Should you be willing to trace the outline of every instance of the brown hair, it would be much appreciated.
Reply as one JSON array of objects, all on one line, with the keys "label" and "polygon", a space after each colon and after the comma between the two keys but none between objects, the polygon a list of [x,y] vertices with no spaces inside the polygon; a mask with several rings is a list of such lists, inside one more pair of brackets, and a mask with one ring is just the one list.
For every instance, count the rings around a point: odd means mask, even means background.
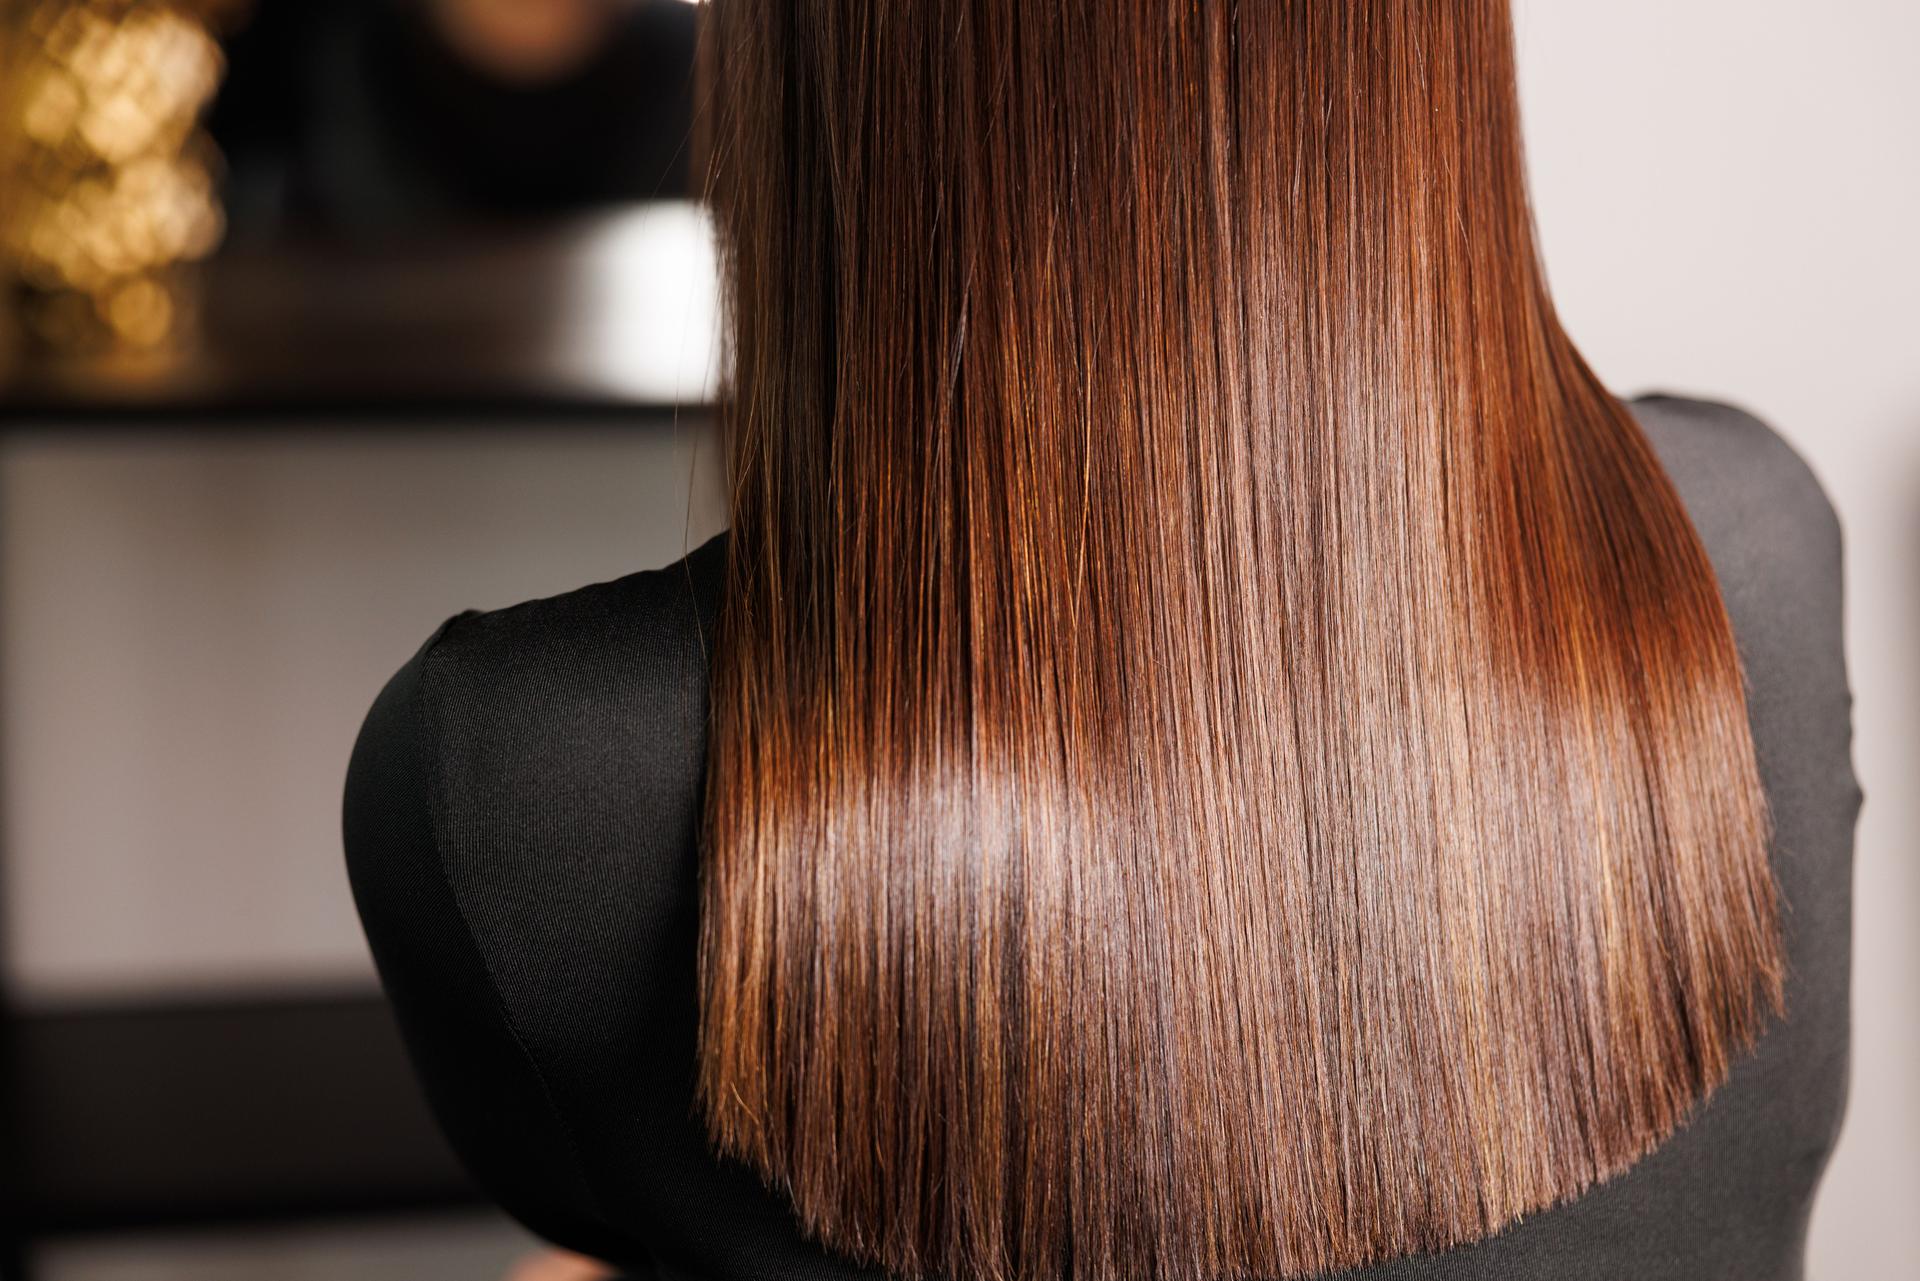
[{"label": "brown hair", "polygon": [[701,945],[699,1090],[711,1135],[787,1195],[808,1233],[904,1276],[1134,1278],[1294,1276],[1472,1241],[1622,1169],[1675,1129],[1782,1004],[1783,969],[1764,811],[1731,629],[1700,543],[1634,419],[1596,380],[1557,323],[1533,246],[1506,0],[1314,0],[1236,5],[1095,0],[713,0],[709,36],[721,75],[714,194],[731,305],[729,570],[714,664]]}]

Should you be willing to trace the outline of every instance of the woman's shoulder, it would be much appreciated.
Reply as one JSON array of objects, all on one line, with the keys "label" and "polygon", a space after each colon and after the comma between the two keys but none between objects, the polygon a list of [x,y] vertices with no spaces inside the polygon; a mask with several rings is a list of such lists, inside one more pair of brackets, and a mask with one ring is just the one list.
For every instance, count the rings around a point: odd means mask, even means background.
[{"label": "woman's shoulder", "polygon": [[715,538],[670,565],[495,609],[466,609],[443,620],[386,681],[365,717],[348,765],[342,819],[347,870],[364,929],[426,1093],[449,1139],[489,1194],[547,1239],[616,1261],[643,1256],[596,1197],[589,1173],[594,1121],[581,1110],[608,1055],[625,1055],[623,1081],[678,1068],[645,1047],[691,1039],[686,1020],[696,885],[696,834],[704,760],[706,651],[724,558],[724,539]]},{"label": "woman's shoulder", "polygon": [[1649,439],[1716,562],[1742,553],[1777,552],[1798,544],[1811,556],[1838,556],[1841,539],[1840,522],[1824,486],[1803,455],[1773,426],[1750,410],[1729,401],[1655,391],[1636,396],[1627,402]]},{"label": "woman's shoulder", "polygon": [[665,566],[636,572],[496,608],[462,610],[444,622],[432,638],[430,662],[440,683],[451,681],[494,696],[525,686],[524,692],[544,698],[565,693],[568,677],[591,677],[599,667],[639,664],[650,669],[688,659],[703,664],[723,575],[726,535],[722,532]]},{"label": "woman's shoulder", "polygon": [[1726,401],[1654,392],[1627,401],[1673,484],[1709,556],[1748,661],[1765,657],[1761,650],[1785,649],[1794,657],[1812,658],[1812,649],[1838,650],[1843,581],[1843,530],[1833,502],[1807,460],[1778,430],[1752,411]]},{"label": "woman's shoulder", "polygon": [[1651,392],[1628,402],[1675,488],[1711,561],[1751,678],[1790,680],[1814,670],[1836,668],[1840,661],[1844,547],[1841,522],[1826,489],[1803,455],[1775,428],[1755,413],[1726,401]]},{"label": "woman's shoulder", "polygon": [[[724,560],[724,534],[669,564],[498,608],[462,610],[441,622],[388,680],[363,720],[348,773],[348,808],[392,810],[396,796],[418,811],[433,834],[436,859],[455,880],[470,865],[486,864],[497,874],[494,845],[531,826],[563,839],[562,828],[602,822],[622,813],[691,810],[704,758],[707,659]],[[518,844],[514,858],[539,862],[551,841]]]},{"label": "woman's shoulder", "polygon": [[724,563],[724,535],[717,536],[668,565],[490,609],[466,608],[440,622],[392,677],[363,722],[362,740],[410,739],[430,772],[437,821],[460,833],[476,833],[476,822],[512,822],[511,806],[541,805],[562,794],[575,805],[610,791],[624,793],[639,783],[691,786],[703,743],[707,662]]},{"label": "woman's shoulder", "polygon": [[[474,895],[501,893],[503,882],[591,871],[576,857],[563,868],[548,865],[568,849],[616,853],[604,840],[611,828],[645,814],[652,838],[690,833],[704,757],[707,664],[724,558],[723,534],[669,564],[494,609],[464,609],[442,620],[387,680],[364,717],[348,766],[345,820],[350,870],[373,885],[383,873],[372,865],[395,858],[422,862]],[[397,840],[392,829],[404,817],[410,838]]]},{"label": "woman's shoulder", "polygon": [[1820,796],[1819,808],[1844,819],[1861,799],[1851,767],[1851,696],[1844,645],[1845,553],[1842,524],[1827,491],[1807,461],[1772,425],[1747,409],[1723,401],[1656,393],[1629,401],[1699,534],[1721,589],[1745,671],[1757,750],[1777,804],[1795,805]]},{"label": "woman's shoulder", "polygon": [[[342,830],[349,874],[370,940],[388,982],[477,959],[510,1008],[518,998],[539,1003],[541,984],[530,979],[515,993],[514,976],[564,958],[593,965],[595,941],[650,928],[682,909],[692,877],[705,750],[707,653],[725,543],[716,537],[672,564],[493,609],[465,609],[443,620],[389,678],[365,715],[347,767]],[[432,914],[441,935],[465,937],[422,954],[414,944]]]}]

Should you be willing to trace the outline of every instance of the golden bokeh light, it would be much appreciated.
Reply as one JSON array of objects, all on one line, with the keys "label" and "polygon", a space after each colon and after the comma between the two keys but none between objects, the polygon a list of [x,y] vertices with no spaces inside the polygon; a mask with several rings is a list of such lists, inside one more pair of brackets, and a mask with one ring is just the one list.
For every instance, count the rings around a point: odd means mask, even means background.
[{"label": "golden bokeh light", "polygon": [[189,288],[182,268],[210,254],[224,230],[215,187],[218,157],[198,122],[223,73],[222,51],[208,30],[209,6],[151,0],[51,0],[5,9],[0,28],[0,265],[19,327],[31,339],[63,353],[107,347],[153,348],[180,342]]}]

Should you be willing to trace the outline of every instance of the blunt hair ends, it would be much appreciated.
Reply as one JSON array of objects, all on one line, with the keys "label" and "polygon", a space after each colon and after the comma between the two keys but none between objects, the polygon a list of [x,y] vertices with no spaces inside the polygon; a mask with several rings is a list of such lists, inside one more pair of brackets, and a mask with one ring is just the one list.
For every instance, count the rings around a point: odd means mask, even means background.
[{"label": "blunt hair ends", "polygon": [[784,1193],[810,1236],[898,1275],[1008,1281],[1296,1277],[1474,1241],[1626,1168],[1677,1129],[1782,1006],[1784,965],[1764,808],[1730,624],[1699,540],[1633,417],[1591,374],[1553,315],[1527,211],[1506,0],[1304,0],[1240,5],[998,0],[711,0],[705,36],[717,112],[710,145],[733,349],[723,407],[733,519],[713,671],[700,932],[700,1103],[712,1139]]}]

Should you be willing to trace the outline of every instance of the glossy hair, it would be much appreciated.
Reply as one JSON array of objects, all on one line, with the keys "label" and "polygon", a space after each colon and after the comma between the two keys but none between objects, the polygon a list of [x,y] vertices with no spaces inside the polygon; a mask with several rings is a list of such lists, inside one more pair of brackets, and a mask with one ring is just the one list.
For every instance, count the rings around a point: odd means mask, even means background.
[{"label": "glossy hair", "polygon": [[1556,320],[1533,243],[1506,0],[1336,0],[1158,4],[1086,0],[712,0],[708,35],[720,102],[713,177],[734,344],[722,413],[733,493],[726,587],[714,657],[701,927],[699,1099],[712,1138],[788,1196],[805,1231],[835,1250],[911,1278],[1287,1278],[1472,1241],[1625,1168],[1676,1128],[1784,1002],[1776,891],[1735,643],[1704,551],[1634,418],[1591,374]]}]

